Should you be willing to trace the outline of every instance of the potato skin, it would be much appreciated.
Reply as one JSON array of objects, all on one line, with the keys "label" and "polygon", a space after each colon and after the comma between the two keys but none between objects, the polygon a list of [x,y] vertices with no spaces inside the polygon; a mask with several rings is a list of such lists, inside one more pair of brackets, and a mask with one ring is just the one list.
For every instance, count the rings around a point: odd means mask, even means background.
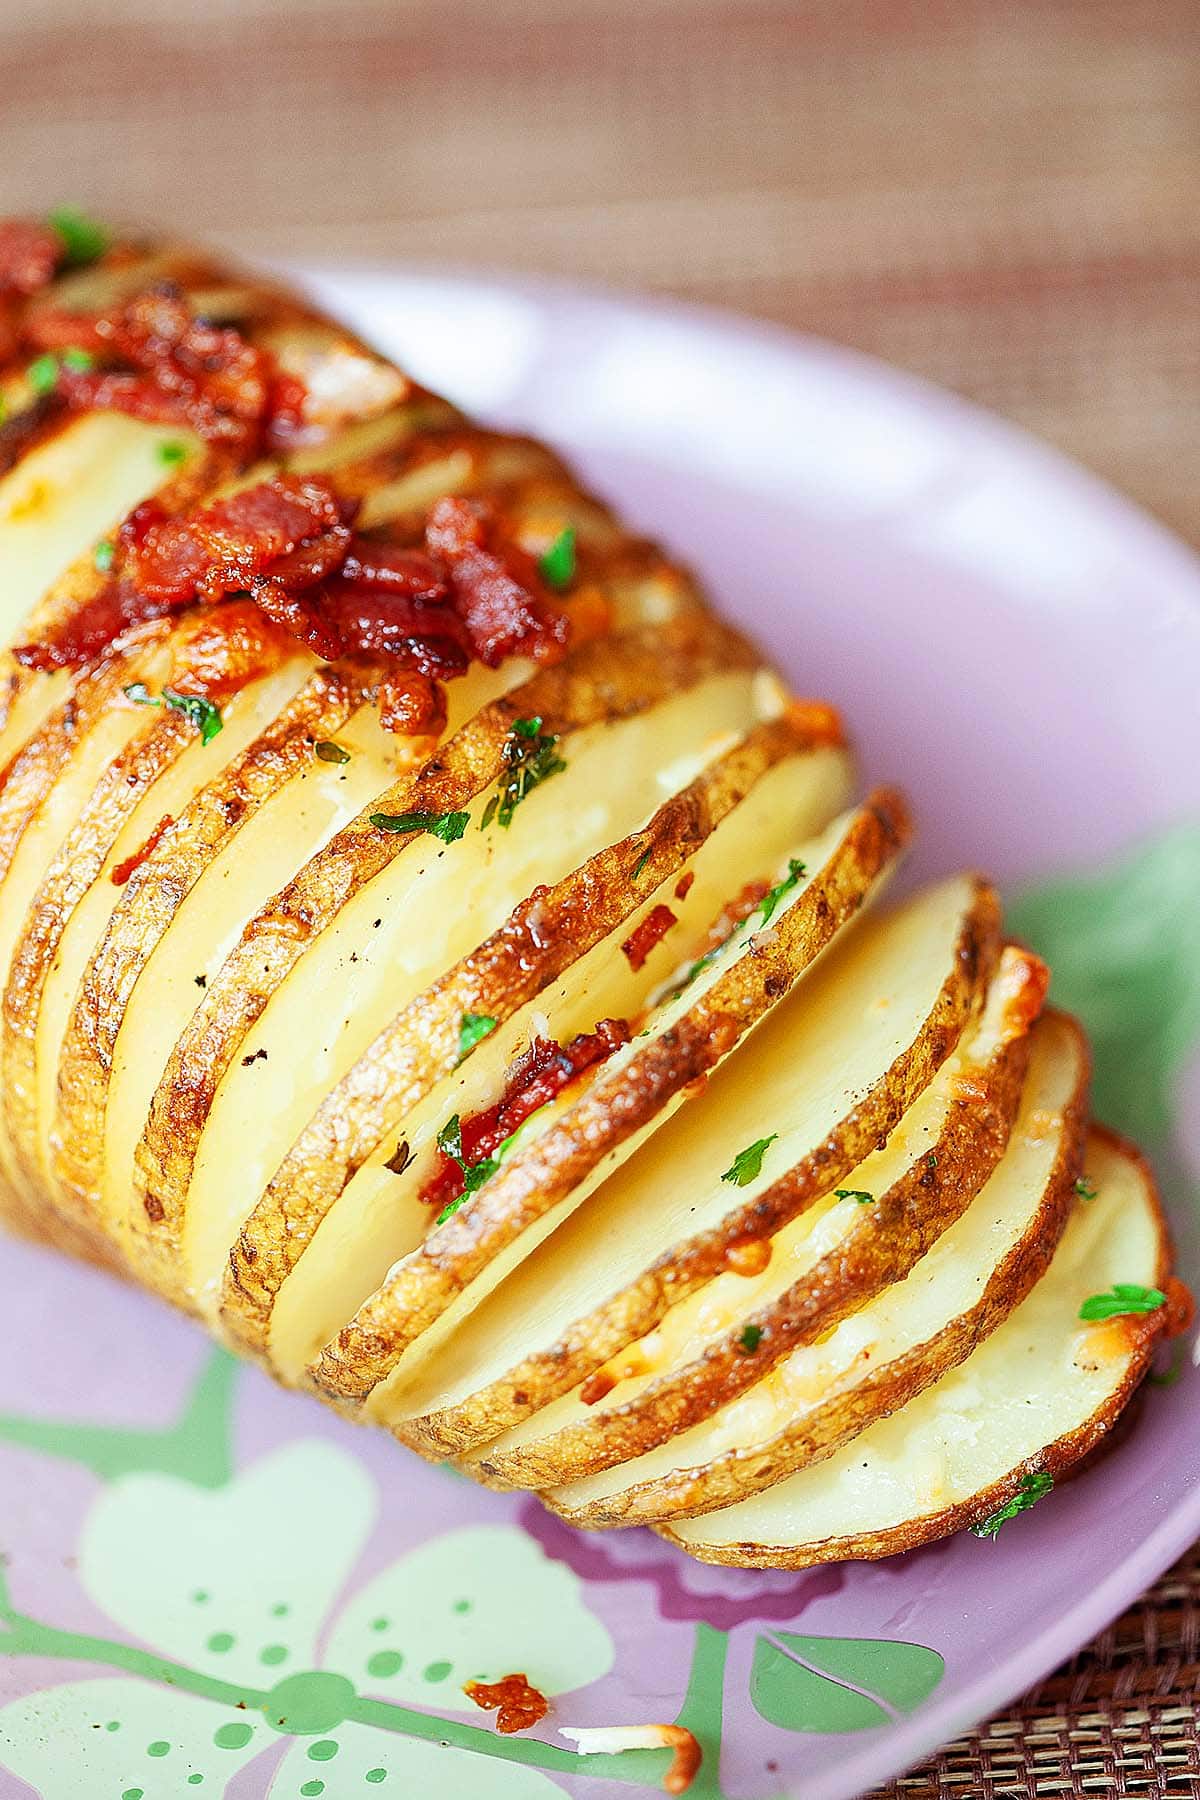
[{"label": "potato skin", "polygon": [[[699,1560],[729,1567],[802,1569],[823,1563],[880,1559],[915,1549],[978,1523],[1012,1498],[1025,1476],[1044,1472],[1057,1484],[1103,1444],[1148,1373],[1157,1348],[1171,1328],[1167,1308],[1122,1319],[1128,1356],[1119,1380],[1102,1404],[1082,1423],[1026,1459],[962,1503],[913,1518],[891,1530],[838,1537],[802,1545],[774,1545],[747,1542],[716,1545],[681,1543],[668,1522],[655,1524],[652,1529]],[[1169,1229],[1152,1169],[1139,1149],[1119,1134],[1095,1123],[1089,1128],[1137,1165],[1156,1227],[1158,1244],[1155,1284],[1163,1288],[1168,1283],[1173,1260]]]},{"label": "potato skin", "polygon": [[[502,1248],[567,1196],[604,1157],[652,1119],[669,1100],[728,1055],[748,1028],[786,994],[795,978],[861,903],[866,887],[864,872],[881,870],[908,835],[907,814],[899,794],[880,792],[859,814],[828,891],[814,884],[783,917],[772,943],[747,953],[684,1015],[634,1057],[618,1081],[596,1080],[562,1119],[533,1142],[527,1154],[513,1159],[466,1205],[430,1233],[418,1251],[406,1258],[314,1364],[313,1377],[320,1389],[344,1400],[361,1400],[385,1376],[408,1343],[452,1301]],[[442,1438],[439,1425],[407,1424],[402,1438],[430,1455],[462,1450],[478,1440],[479,1424],[460,1415]]]},{"label": "potato skin", "polygon": [[1088,1061],[1082,1032],[1074,1021],[1069,1022],[1080,1056],[1080,1078],[1064,1114],[1065,1126],[1051,1178],[1027,1230],[995,1269],[976,1305],[947,1324],[934,1338],[891,1363],[751,1451],[727,1452],[705,1466],[682,1469],[664,1480],[643,1483],[594,1506],[564,1511],[553,1498],[547,1504],[573,1522],[590,1527],[663,1522],[673,1517],[692,1517],[728,1506],[765,1489],[799,1469],[831,1455],[880,1418],[893,1413],[959,1363],[1015,1309],[1049,1267],[1075,1201],[1074,1184],[1080,1172],[1087,1125]]},{"label": "potato skin", "polygon": [[[91,484],[84,512],[59,511],[60,567],[11,641],[55,633],[105,588],[107,562],[81,543],[104,507],[127,513],[135,487],[172,519],[272,470],[326,476],[359,512],[355,527],[417,545],[438,497],[484,498],[531,567],[564,524],[575,532],[579,575],[567,600],[577,629],[556,667],[505,666],[492,687],[462,684],[464,721],[440,742],[376,745],[322,822],[296,785],[313,771],[314,743],[376,723],[377,679],[352,661],[327,666],[288,638],[272,686],[243,669],[224,692],[246,731],[191,769],[194,728],[173,712],[137,713],[121,689],[168,681],[203,608],[138,626],[76,673],[36,674],[0,651],[0,1215],[15,1229],[140,1281],[270,1367],[273,1309],[319,1228],[401,1118],[455,1068],[465,1013],[511,1021],[587,952],[616,938],[644,900],[628,873],[644,853],[648,881],[669,881],[769,770],[841,735],[820,703],[791,702],[753,644],[715,619],[687,572],[623,526],[546,446],[482,428],[375,359],[390,397],[375,413],[340,419],[320,442],[295,437],[254,467],[189,437],[182,463],[158,457],[174,427],[85,422],[82,440],[57,402],[42,400],[0,430],[0,480],[56,465],[66,494],[72,446],[121,480]],[[354,1015],[368,1044],[336,1031],[279,1113],[244,1186],[227,1182],[236,1229],[212,1198],[243,1148],[227,1121],[282,1087],[238,1088],[238,1059],[282,984],[306,1006],[335,960],[314,949],[414,841],[373,826],[372,813],[464,811],[498,779],[519,720],[562,738],[644,716],[731,672],[739,676],[736,730],[688,721],[689,742],[651,769],[661,785],[636,832],[598,802],[592,844],[568,839],[574,867],[514,906],[507,890],[468,952],[429,923],[430,953],[383,1031],[376,1011]],[[368,1407],[409,1346],[575,1200],[609,1155],[623,1154],[731,1052],[853,915],[911,835],[904,799],[882,788],[857,812],[821,880],[658,1036],[584,1082],[547,1126],[393,1269],[311,1363],[306,1381],[348,1415]],[[466,1457],[571,1388],[721,1272],[734,1240],[771,1238],[891,1133],[974,1018],[1002,947],[999,901],[979,879],[950,974],[922,1032],[815,1152],[715,1226],[675,1244],[561,1335],[457,1403],[405,1421],[396,1434],[424,1455]],[[485,1452],[471,1472],[494,1484],[550,1486],[623,1463],[712,1414],[782,1357],[903,1276],[958,1213],[1002,1149],[1019,1100],[1029,1043],[1013,1037],[975,1114],[958,1109],[936,1178],[901,1182],[833,1259],[756,1314],[761,1353],[748,1361],[729,1334],[694,1364],[626,1405],[512,1451]],[[724,1456],[570,1512],[587,1526],[652,1522],[668,1539],[683,1518],[724,1506],[828,1455],[968,1356],[1044,1274],[1063,1227],[1085,1126],[1081,1091],[1042,1210],[968,1314],[746,1457]],[[163,281],[282,360],[363,346],[294,297],[228,272],[206,254],[172,245],[133,246],[61,279],[26,309],[105,310]],[[879,1534],[815,1544],[686,1546],[703,1560],[776,1568],[897,1552],[990,1512],[1030,1469],[1063,1472],[1105,1435],[1146,1369],[1166,1318],[1127,1320],[1128,1356],[1119,1384],[1093,1417],[967,1502]],[[262,880],[189,932],[188,922],[230,874],[228,856],[281,816],[301,821],[282,873],[259,835]],[[118,892],[111,870],[162,793],[183,795]],[[290,1293],[300,1310],[329,1266],[314,1258]],[[20,606],[43,579],[42,551],[26,559]],[[216,946],[201,976],[189,955],[197,938]],[[1164,1284],[1171,1256],[1154,1196]],[[759,684],[774,691],[782,716],[759,704]]]},{"label": "potato skin", "polygon": [[244,1353],[268,1358],[268,1336],[275,1297],[350,1177],[386,1137],[399,1130],[407,1110],[459,1063],[459,1019],[467,1012],[485,1013],[502,1023],[641,907],[644,897],[628,875],[641,858],[646,892],[676,873],[767,770],[821,741],[791,714],[762,725],[690,785],[666,801],[642,831],[603,849],[536,899],[524,901],[492,936],[404,1008],[327,1098],[274,1177],[231,1250],[220,1319],[226,1339]]},{"label": "potato skin", "polygon": [[[690,1364],[653,1382],[632,1400],[510,1451],[485,1450],[478,1459],[478,1468],[490,1485],[548,1489],[624,1463],[701,1421],[750,1387],[793,1350],[811,1342],[894,1282],[903,1279],[930,1247],[966,1209],[1001,1158],[1017,1111],[1030,1057],[1029,1019],[1022,1015],[1020,1028],[1004,1036],[992,1057],[952,1099],[931,1160],[923,1158],[859,1217],[850,1235],[775,1300],[747,1312]],[[665,1501],[664,1483],[655,1482],[653,1497],[638,1486],[577,1512],[556,1498],[548,1502],[559,1515],[586,1526],[641,1521],[645,1506]],[[743,1353],[738,1340],[747,1323],[761,1332],[752,1358]],[[1026,964],[1029,986],[1044,993],[1045,969],[1030,958]],[[1013,1009],[1026,1016],[1029,1002],[1023,990]]]}]

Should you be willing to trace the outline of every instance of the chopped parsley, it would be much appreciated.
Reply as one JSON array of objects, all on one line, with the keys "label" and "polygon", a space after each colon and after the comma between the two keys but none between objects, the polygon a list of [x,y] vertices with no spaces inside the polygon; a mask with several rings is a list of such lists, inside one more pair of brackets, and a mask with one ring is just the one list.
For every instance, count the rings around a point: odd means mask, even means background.
[{"label": "chopped parsley", "polygon": [[1045,1472],[1023,1475],[1015,1493],[996,1511],[970,1527],[971,1532],[980,1539],[994,1539],[1003,1525],[1011,1519],[1028,1510],[1052,1490],[1054,1480]]},{"label": "chopped parsley", "polygon": [[461,1015],[459,1034],[459,1063],[463,1060],[475,1046],[495,1030],[498,1023],[497,1018],[467,1011]]},{"label": "chopped parsley", "polygon": [[539,572],[549,587],[557,591],[565,590],[574,578],[576,570],[576,537],[574,527],[569,525],[560,531],[539,559]]},{"label": "chopped parsley", "polygon": [[26,369],[26,378],[33,391],[40,395],[46,395],[52,392],[57,384],[59,373],[59,363],[57,357],[49,352],[36,358]]},{"label": "chopped parsley", "polygon": [[1074,1184],[1074,1190],[1077,1196],[1086,1201],[1094,1200],[1097,1196],[1098,1191],[1089,1181],[1086,1177],[1080,1177]]},{"label": "chopped parsley", "polygon": [[62,243],[67,265],[77,267],[93,262],[103,255],[108,246],[108,234],[102,226],[75,208],[63,207],[49,213],[49,223]]},{"label": "chopped parsley", "polygon": [[789,859],[788,874],[765,895],[757,910],[760,926],[767,924],[773,915],[780,901],[799,884],[806,874],[806,864],[795,859]]},{"label": "chopped parsley", "polygon": [[395,834],[426,832],[449,844],[462,838],[469,820],[469,813],[465,811],[454,811],[442,813],[416,810],[397,815],[378,813],[370,814],[370,823],[380,830]]},{"label": "chopped parsley", "polygon": [[488,802],[481,817],[480,830],[486,830],[494,820],[504,829],[510,827],[516,808],[531,791],[553,775],[566,769],[567,765],[558,752],[559,735],[541,731],[541,718],[515,721],[503,745],[501,755],[504,768],[499,780],[498,790]]},{"label": "chopped parsley", "polygon": [[766,1150],[777,1139],[778,1133],[756,1141],[738,1153],[731,1166],[721,1177],[722,1181],[734,1184],[740,1187],[748,1185],[760,1174]]},{"label": "chopped parsley", "polygon": [[159,446],[158,453],[159,461],[166,466],[174,466],[183,462],[187,455],[187,445],[177,441],[168,441]]},{"label": "chopped parsley", "polygon": [[1166,1295],[1158,1289],[1139,1285],[1118,1283],[1106,1292],[1089,1296],[1081,1305],[1078,1317],[1085,1321],[1105,1320],[1121,1316],[1147,1314],[1165,1305]]},{"label": "chopped parsley", "polygon": [[436,1217],[435,1224],[441,1224],[460,1208],[499,1168],[502,1155],[511,1138],[499,1146],[494,1156],[486,1157],[476,1164],[468,1166],[463,1157],[460,1114],[454,1113],[437,1135],[437,1146],[445,1155],[458,1164],[464,1179],[463,1192],[447,1204]]},{"label": "chopped parsley", "polygon": [[633,882],[638,881],[652,856],[654,847],[652,845],[647,847],[639,858],[632,871],[631,878]]},{"label": "chopped parsley", "polygon": [[224,727],[220,710],[210,701],[200,696],[181,694],[168,687],[164,687],[162,696],[166,705],[183,714],[199,730],[202,746],[207,746]]},{"label": "chopped parsley", "polygon": [[62,354],[61,361],[63,366],[77,371],[88,372],[95,367],[95,359],[87,350],[77,347],[69,347]]},{"label": "chopped parsley", "polygon": [[169,687],[164,687],[161,697],[152,696],[144,683],[137,682],[124,686],[123,693],[135,704],[156,707],[164,705],[181,713],[199,730],[202,746],[207,746],[224,727],[220,709],[210,701],[198,695],[183,694]]},{"label": "chopped parsley", "polygon": [[763,1336],[762,1328],[748,1323],[738,1337],[738,1346],[743,1354],[752,1354],[756,1351]]},{"label": "chopped parsley", "polygon": [[115,554],[115,544],[110,540],[102,540],[95,548],[93,555],[94,566],[100,573],[107,573],[112,570]]},{"label": "chopped parsley", "polygon": [[874,1203],[875,1197],[872,1193],[862,1190],[838,1189],[834,1191],[836,1199],[851,1200],[859,1204]]},{"label": "chopped parsley", "polygon": [[344,747],[332,740],[320,740],[314,743],[314,754],[321,761],[333,764],[347,764],[351,759],[351,754]]}]

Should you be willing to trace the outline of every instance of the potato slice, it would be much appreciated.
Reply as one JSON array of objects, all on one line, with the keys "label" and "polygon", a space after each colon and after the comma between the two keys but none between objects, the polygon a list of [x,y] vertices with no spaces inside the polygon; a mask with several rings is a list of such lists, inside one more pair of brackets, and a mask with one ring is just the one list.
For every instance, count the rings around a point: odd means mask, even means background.
[{"label": "potato slice", "polygon": [[910,1549],[985,1518],[1017,1492],[1022,1479],[1036,1472],[1058,1479],[1102,1440],[1148,1369],[1155,1346],[1171,1323],[1171,1306],[1091,1324],[1079,1321],[1081,1302],[1122,1282],[1164,1290],[1170,1265],[1168,1235],[1151,1173],[1135,1149],[1102,1129],[1092,1129],[1085,1162],[1097,1198],[1077,1201],[1049,1270],[1021,1305],[961,1365],[831,1457],[732,1507],[659,1528],[663,1535],[703,1561],[753,1567],[802,1568],[819,1562],[877,1558]]},{"label": "potato slice", "polygon": [[696,1514],[743,1499],[831,1452],[941,1376],[962,1359],[1019,1304],[1049,1263],[1069,1213],[1084,1135],[1088,1072],[1086,1048],[1075,1022],[1051,1014],[1035,1028],[1028,1078],[1011,1139],[994,1172],[960,1217],[907,1274],[845,1317],[830,1334],[793,1351],[758,1383],[705,1420],[617,1468],[553,1491],[552,1502],[576,1523],[636,1523]]},{"label": "potato slice", "polygon": [[[813,1202],[772,1239],[748,1238],[731,1246],[725,1271],[668,1310],[653,1332],[622,1350],[591,1378],[488,1446],[470,1466],[492,1485],[551,1487],[625,1464],[703,1420],[759,1382],[773,1363],[832,1331],[838,1322],[905,1275],[964,1211],[988,1179],[1005,1149],[1028,1069],[1031,1027],[1042,1006],[1048,972],[1038,959],[1012,945],[1005,950],[980,1017],[889,1136],[887,1143]],[[596,1491],[605,1494],[628,1486],[623,1467]],[[747,1329],[754,1339],[753,1355],[746,1351]]]},{"label": "potato slice", "polygon": [[[768,1236],[863,1157],[868,1145],[890,1130],[946,1058],[974,1013],[998,953],[998,904],[991,890],[967,876],[941,885],[884,920],[869,918],[835,939],[831,950],[772,1012],[743,1054],[730,1060],[681,1116],[638,1145],[639,1155],[469,1318],[445,1323],[371,1403],[370,1411],[429,1453],[467,1450],[564,1392],[657,1321],[673,1300],[721,1269],[729,1244],[750,1232]],[[754,1178],[741,1187],[723,1179],[739,1149],[777,1135]],[[789,921],[802,916],[803,895],[770,924],[783,946]],[[598,1082],[591,1109],[601,1122],[615,1108]],[[765,954],[759,940],[726,981]]]},{"label": "potato slice", "polygon": [[[269,1330],[271,1362],[288,1379],[299,1379],[305,1366],[384,1279],[390,1266],[427,1236],[432,1216],[419,1191],[438,1161],[435,1134],[452,1113],[468,1116],[491,1103],[513,1061],[535,1032],[563,1043],[605,1017],[636,1018],[660,978],[653,962],[636,971],[618,949],[637,915],[668,900],[679,921],[673,937],[695,938],[721,908],[730,867],[773,869],[800,833],[819,828],[844,804],[851,788],[846,753],[791,715],[763,724],[662,805],[647,824],[519,906],[494,935],[399,1012],[321,1105],[244,1226],[230,1259],[222,1307],[223,1327],[239,1347],[262,1351]],[[488,1016],[496,1025],[465,1061],[459,1056],[460,1024],[466,1013]],[[399,1175],[394,1167],[401,1138],[408,1156]]]}]

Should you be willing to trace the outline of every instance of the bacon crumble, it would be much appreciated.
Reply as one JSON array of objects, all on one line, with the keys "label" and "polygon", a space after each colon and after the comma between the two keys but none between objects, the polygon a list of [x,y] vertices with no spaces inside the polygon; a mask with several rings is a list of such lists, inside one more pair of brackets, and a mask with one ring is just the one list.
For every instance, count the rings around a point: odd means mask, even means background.
[{"label": "bacon crumble", "polygon": [[508,1674],[493,1683],[469,1680],[461,1690],[483,1711],[497,1710],[496,1729],[503,1735],[530,1728],[546,1715],[549,1704],[546,1696],[529,1682],[524,1672]]},{"label": "bacon crumble", "polygon": [[651,953],[669,930],[678,922],[677,915],[666,905],[659,903],[639,923],[629,937],[620,946],[635,974],[642,969]]},{"label": "bacon crumble", "polygon": [[437,1168],[421,1189],[420,1200],[439,1211],[460,1197],[465,1187],[464,1167],[470,1169],[488,1157],[531,1116],[586,1070],[604,1061],[630,1038],[630,1027],[625,1020],[605,1019],[590,1033],[578,1035],[565,1045],[537,1036],[509,1070],[499,1102],[461,1121],[461,1162],[441,1151]]}]

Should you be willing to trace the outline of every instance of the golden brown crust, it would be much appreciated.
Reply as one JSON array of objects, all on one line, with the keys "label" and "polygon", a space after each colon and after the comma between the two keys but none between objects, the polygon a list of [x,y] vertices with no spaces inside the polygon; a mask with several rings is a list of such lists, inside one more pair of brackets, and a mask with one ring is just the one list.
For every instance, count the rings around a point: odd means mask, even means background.
[{"label": "golden brown crust", "polygon": [[719,669],[754,666],[754,654],[740,637],[700,616],[587,644],[483,709],[412,776],[404,776],[308,859],[292,882],[245,927],[241,941],[207,988],[158,1085],[137,1155],[130,1253],[140,1279],[174,1296],[183,1282],[179,1250],[187,1194],[200,1139],[220,1080],[276,988],[296,968],[306,948],[349,901],[420,835],[384,832],[370,822],[372,814],[443,813],[467,807],[496,781],[514,720],[533,715],[541,717],[546,731],[564,737],[590,726],[632,716]]},{"label": "golden brown crust", "polygon": [[[407,1110],[458,1064],[460,1020],[466,1012],[485,1012],[501,1024],[631,916],[649,893],[677,872],[767,770],[813,746],[801,722],[784,718],[761,725],[691,784],[667,800],[643,829],[602,850],[545,892],[521,903],[497,931],[400,1012],[328,1096],[285,1160],[232,1248],[222,1307],[222,1323],[231,1343],[250,1353],[264,1355],[275,1296],[352,1175],[385,1138],[399,1130]],[[641,864],[640,886],[630,881],[630,869]]]},{"label": "golden brown crust", "polygon": [[[858,1214],[850,1233],[790,1287],[766,1304],[746,1313],[694,1361],[654,1381],[630,1401],[508,1451],[486,1450],[478,1462],[483,1475],[495,1485],[544,1488],[570,1482],[631,1460],[708,1417],[759,1381],[778,1361],[817,1338],[893,1283],[904,1278],[931,1246],[966,1210],[1003,1155],[1017,1111],[1031,1051],[1027,1029],[1003,1037],[990,1061],[956,1084],[939,1136],[894,1185]],[[637,1487],[578,1513],[556,1504],[563,1516],[584,1525],[641,1521],[643,1489]],[[746,1355],[740,1339],[748,1324],[759,1332],[753,1356]]]},{"label": "golden brown crust", "polygon": [[[634,1056],[614,1080],[599,1077],[560,1121],[502,1169],[470,1202],[430,1233],[323,1353],[312,1370],[318,1385],[342,1399],[360,1400],[385,1376],[408,1343],[455,1298],[498,1252],[571,1193],[604,1156],[654,1119],[668,1102],[727,1056],[747,1030],[789,991],[795,979],[860,906],[873,879],[895,856],[910,831],[906,809],[899,794],[881,790],[857,815],[826,870],[781,917],[778,927],[742,957],[670,1027]],[[519,1416],[519,1383],[506,1381],[507,1403],[493,1387],[488,1400],[502,1410],[485,1421],[468,1401],[443,1428],[443,1417],[406,1423],[403,1436],[430,1453],[460,1452]],[[557,1370],[545,1371],[553,1383],[561,1378]],[[670,1280],[658,1273],[664,1293]]]},{"label": "golden brown crust", "polygon": [[453,1408],[404,1423],[402,1439],[430,1455],[462,1455],[576,1385],[625,1346],[651,1330],[671,1305],[723,1271],[731,1242],[771,1236],[852,1168],[890,1132],[954,1047],[975,1010],[998,957],[1000,914],[995,891],[978,881],[973,904],[965,920],[952,969],[917,1040],[897,1057],[868,1093],[820,1146],[754,1199],[687,1243],[673,1246],[601,1310],[578,1322],[548,1351],[528,1357],[501,1378]]},{"label": "golden brown crust", "polygon": [[312,743],[335,736],[366,697],[361,683],[346,673],[319,666],[261,734],[199,791],[128,882],[87,968],[64,1040],[59,1069],[55,1170],[66,1203],[93,1215],[100,1203],[108,1089],[117,1039],[134,986],[187,896],[251,815],[312,764]]},{"label": "golden brown crust", "polygon": [[958,1364],[1016,1308],[1048,1268],[1075,1202],[1074,1185],[1080,1171],[1087,1124],[1088,1068],[1085,1039],[1076,1023],[1069,1021],[1079,1049],[1080,1080],[1063,1113],[1064,1127],[1054,1166],[1037,1209],[1023,1234],[993,1271],[977,1303],[945,1326],[933,1337],[826,1402],[754,1449],[728,1452],[702,1467],[684,1468],[661,1480],[639,1484],[592,1506],[575,1509],[552,1507],[572,1522],[588,1526],[651,1523],[694,1516],[729,1506],[760,1492],[803,1467],[831,1455],[879,1419],[892,1414]]},{"label": "golden brown crust", "polygon": [[[680,1541],[669,1524],[656,1524],[653,1529],[700,1560],[722,1566],[801,1569],[821,1563],[879,1559],[921,1547],[984,1520],[1016,1494],[1024,1477],[1041,1473],[1058,1483],[1105,1441],[1149,1371],[1156,1348],[1170,1328],[1166,1307],[1153,1312],[1121,1319],[1128,1361],[1118,1384],[1088,1419],[961,1503],[907,1521],[888,1531],[850,1535],[801,1546],[746,1543],[709,1544]],[[1169,1229],[1154,1176],[1147,1159],[1136,1146],[1106,1127],[1093,1125],[1090,1130],[1102,1136],[1137,1164],[1154,1217],[1158,1238],[1156,1282],[1160,1287],[1169,1279],[1172,1257]]]}]

